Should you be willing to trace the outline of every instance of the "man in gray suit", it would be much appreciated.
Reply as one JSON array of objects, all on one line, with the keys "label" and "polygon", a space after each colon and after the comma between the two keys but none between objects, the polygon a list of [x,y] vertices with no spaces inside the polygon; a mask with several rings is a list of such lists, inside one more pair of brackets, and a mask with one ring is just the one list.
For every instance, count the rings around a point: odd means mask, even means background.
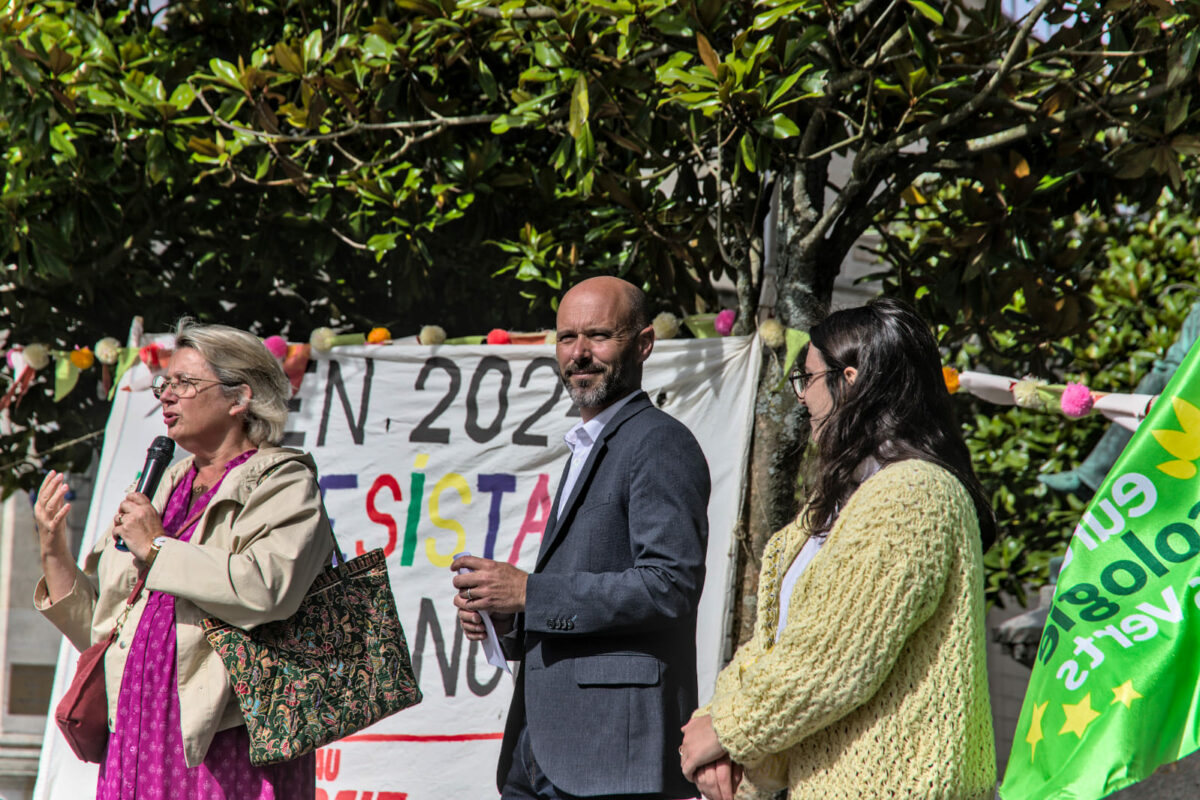
[{"label": "man in gray suit", "polygon": [[696,789],[682,777],[679,764],[680,729],[697,705],[695,642],[696,614],[703,584],[710,482],[706,461],[693,436],[682,424],[655,407],[640,389],[642,366],[653,348],[654,336],[644,295],[634,285],[614,277],[595,277],[576,285],[561,299],[557,320],[557,355],[561,376],[582,418],[565,437],[571,451],[532,574],[505,563],[467,556],[450,565],[475,571],[454,577],[459,620],[470,639],[486,636],[479,611],[489,611],[513,658],[522,660],[506,727],[496,779],[504,800],[570,800],[578,797],[635,798],[661,800],[696,797]]}]

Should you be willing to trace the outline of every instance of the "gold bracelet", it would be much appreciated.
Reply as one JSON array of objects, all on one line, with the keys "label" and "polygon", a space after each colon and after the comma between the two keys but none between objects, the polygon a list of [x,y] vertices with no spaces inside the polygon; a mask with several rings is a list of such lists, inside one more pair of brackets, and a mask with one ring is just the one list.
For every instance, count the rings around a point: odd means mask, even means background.
[{"label": "gold bracelet", "polygon": [[152,543],[149,551],[144,561],[146,568],[149,569],[153,564],[162,548],[162,546],[158,539],[155,539]]}]

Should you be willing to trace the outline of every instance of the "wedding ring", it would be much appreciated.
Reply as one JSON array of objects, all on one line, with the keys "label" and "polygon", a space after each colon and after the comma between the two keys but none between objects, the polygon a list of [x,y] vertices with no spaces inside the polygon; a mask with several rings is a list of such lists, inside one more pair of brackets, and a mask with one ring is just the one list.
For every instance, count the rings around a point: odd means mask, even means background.
[{"label": "wedding ring", "polygon": [[466,591],[466,597],[469,601],[473,600],[473,598],[471,592],[471,588],[469,587]]},{"label": "wedding ring", "polygon": [[123,521],[123,514],[119,513],[116,518],[115,522],[117,526],[121,525]]}]

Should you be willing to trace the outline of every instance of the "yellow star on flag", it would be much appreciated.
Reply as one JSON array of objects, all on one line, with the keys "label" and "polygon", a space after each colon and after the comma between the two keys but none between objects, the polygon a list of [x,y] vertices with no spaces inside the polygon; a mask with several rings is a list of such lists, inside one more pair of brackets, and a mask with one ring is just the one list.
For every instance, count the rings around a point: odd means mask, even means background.
[{"label": "yellow star on flag", "polygon": [[1063,735],[1068,732],[1074,733],[1081,738],[1089,724],[1101,715],[1090,706],[1090,691],[1078,704],[1063,704],[1063,709],[1067,719],[1058,734]]},{"label": "yellow star on flag", "polygon": [[1110,705],[1120,702],[1130,709],[1132,701],[1144,697],[1134,689],[1131,680],[1128,680],[1119,686],[1112,689],[1115,696]]},{"label": "yellow star on flag", "polygon": [[1043,739],[1042,720],[1044,713],[1048,706],[1049,700],[1039,705],[1035,704],[1032,711],[1032,716],[1029,729],[1025,741],[1031,745],[1031,764],[1035,756],[1037,743]]}]

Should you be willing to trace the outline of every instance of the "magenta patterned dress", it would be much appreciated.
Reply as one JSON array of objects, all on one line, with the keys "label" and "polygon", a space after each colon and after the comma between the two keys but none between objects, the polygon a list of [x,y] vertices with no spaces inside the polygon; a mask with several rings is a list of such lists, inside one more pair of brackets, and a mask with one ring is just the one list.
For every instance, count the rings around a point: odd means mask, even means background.
[{"label": "magenta patterned dress", "polygon": [[[175,596],[161,592],[151,592],[134,636],[122,679],[115,724],[99,775],[97,800],[312,800],[315,796],[315,753],[289,762],[257,768],[250,763],[248,737],[244,726],[217,732],[201,765],[189,769],[184,755],[177,677],[175,614]],[[220,485],[220,481],[189,505],[197,469],[193,467],[172,493],[162,517],[166,534],[188,542],[194,531],[195,523],[179,529],[206,506]],[[225,474],[249,458],[255,451],[246,452],[226,464]]]}]

